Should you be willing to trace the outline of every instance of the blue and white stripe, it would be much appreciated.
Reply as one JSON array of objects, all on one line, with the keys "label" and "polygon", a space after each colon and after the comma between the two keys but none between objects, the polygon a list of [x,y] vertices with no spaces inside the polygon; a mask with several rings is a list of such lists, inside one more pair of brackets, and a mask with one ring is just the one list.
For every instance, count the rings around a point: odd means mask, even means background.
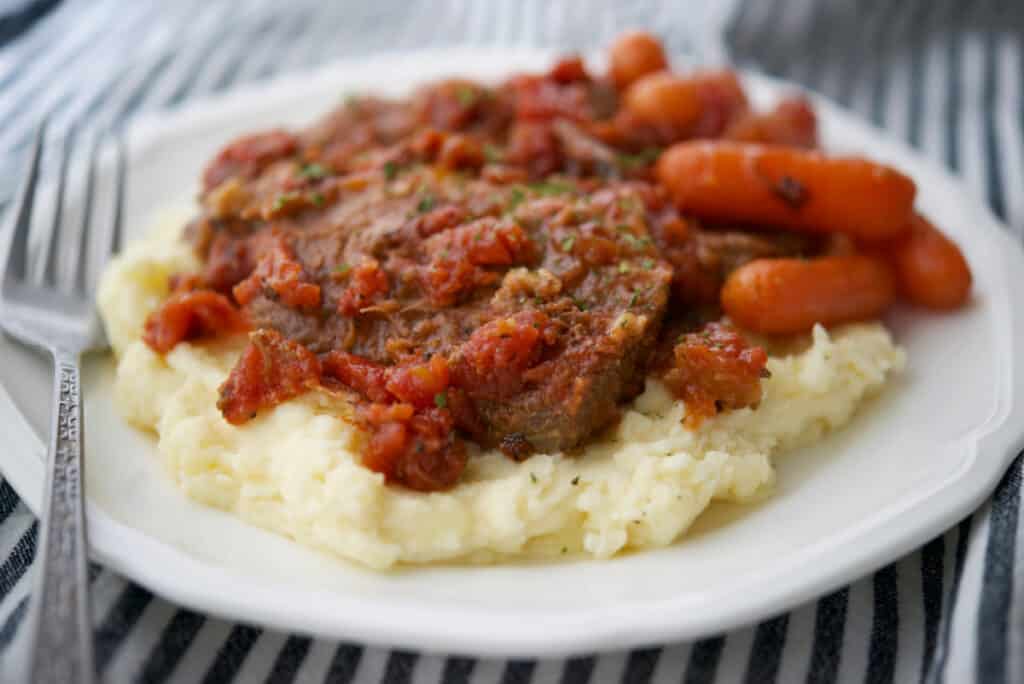
[{"label": "blue and white stripe", "polygon": [[[343,55],[459,43],[587,49],[600,46],[625,25],[643,25],[662,34],[673,51],[691,50],[713,61],[725,53],[741,64],[802,83],[848,106],[958,174],[1016,234],[1024,238],[1024,4],[1016,0],[864,0],[745,0],[688,6],[669,0],[606,2],[533,0],[325,3],[314,0],[183,1],[67,0],[52,10],[53,2],[38,0],[10,21],[0,19],[0,160],[13,170],[39,117],[49,115],[55,133],[105,130],[142,111],[160,109],[274,74],[306,68]],[[697,641],[565,660],[495,661],[424,655],[315,640],[233,624],[176,607],[97,566],[92,571],[98,662],[109,682],[209,682],[566,683],[618,681],[634,683],[771,682],[1024,682],[1024,542],[1019,521],[1023,463],[1019,457],[984,507],[914,553],[849,586],[788,613],[738,631]],[[36,523],[9,485],[0,482],[0,652],[9,656],[28,603],[28,573],[36,542]],[[7,199],[14,173],[0,175],[0,203]],[[727,24],[723,41],[710,28]]]}]

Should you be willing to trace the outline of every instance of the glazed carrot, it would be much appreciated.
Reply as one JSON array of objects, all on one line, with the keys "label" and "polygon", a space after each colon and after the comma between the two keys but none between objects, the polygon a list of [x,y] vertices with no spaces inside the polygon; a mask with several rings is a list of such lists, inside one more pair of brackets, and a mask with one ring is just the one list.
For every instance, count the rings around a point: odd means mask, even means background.
[{"label": "glazed carrot", "polygon": [[727,280],[721,293],[721,305],[732,320],[742,327],[756,332],[768,334],[791,334],[809,331],[817,323],[828,325],[875,318],[884,312],[894,301],[895,288],[890,268],[884,261],[873,257],[854,255],[850,256],[824,257],[810,260],[792,259],[762,259],[749,262],[732,273]]},{"label": "glazed carrot", "polygon": [[609,49],[609,67],[610,75],[617,88],[623,89],[645,75],[667,69],[668,63],[659,39],[647,32],[634,30],[624,32],[618,36]]},{"label": "glazed carrot", "polygon": [[669,190],[681,210],[704,219],[746,223],[815,232],[842,232],[866,241],[881,241],[906,234],[916,189],[911,179],[889,167],[854,157],[828,157],[818,152],[775,146],[720,141],[716,142],[684,142],[669,148],[660,158],[657,167],[658,178]]},{"label": "glazed carrot", "polygon": [[894,246],[891,256],[900,293],[911,303],[934,309],[945,310],[958,308],[966,302],[971,290],[972,276],[967,262],[957,246],[922,215],[915,213],[911,219],[909,235]]},{"label": "glazed carrot", "polygon": [[635,81],[626,91],[624,97],[624,109],[641,123],[670,128],[676,141],[682,137],[717,137],[733,122],[749,110],[746,95],[735,72],[728,70],[706,70],[683,76],[664,71],[648,74]]},{"label": "glazed carrot", "polygon": [[723,139],[741,142],[782,145],[812,149],[817,147],[817,117],[807,98],[797,96],[784,99],[777,104],[774,109],[766,112],[747,112],[735,119],[722,134]]},{"label": "glazed carrot", "polygon": [[670,127],[681,134],[689,130],[697,123],[701,113],[701,103],[700,94],[697,82],[663,71],[646,75],[640,78],[629,87],[624,96],[624,108],[639,121],[649,124]]}]

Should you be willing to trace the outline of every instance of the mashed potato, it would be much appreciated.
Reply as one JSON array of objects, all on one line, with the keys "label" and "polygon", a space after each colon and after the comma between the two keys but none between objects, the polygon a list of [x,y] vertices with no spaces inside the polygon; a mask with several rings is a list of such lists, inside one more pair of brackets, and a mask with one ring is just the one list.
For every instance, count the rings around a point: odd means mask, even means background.
[{"label": "mashed potato", "polygon": [[181,344],[163,358],[139,340],[144,319],[166,294],[168,274],[198,268],[190,247],[176,238],[182,222],[171,216],[149,240],[132,246],[111,264],[100,287],[99,306],[118,360],[115,392],[119,408],[130,423],[155,432],[160,453],[171,476],[188,496],[309,545],[379,569],[402,563],[453,561],[491,562],[517,556],[543,557],[577,553],[603,559],[625,550],[665,546],[678,538],[713,500],[747,501],[769,489],[774,479],[771,455],[811,442],[848,421],[863,398],[881,389],[889,374],[904,367],[904,355],[880,323],[849,326],[829,332],[819,326],[801,352],[771,358],[761,408],[738,410],[707,421],[695,432],[681,425],[686,408],[653,379],[615,427],[578,455],[545,454],[517,464],[495,451],[473,454],[462,482],[450,491],[424,494],[386,485],[382,476],[358,465],[359,431],[338,417],[352,410],[324,394],[313,393],[275,408],[238,428],[225,423],[216,407],[217,391],[241,349],[238,343]]}]

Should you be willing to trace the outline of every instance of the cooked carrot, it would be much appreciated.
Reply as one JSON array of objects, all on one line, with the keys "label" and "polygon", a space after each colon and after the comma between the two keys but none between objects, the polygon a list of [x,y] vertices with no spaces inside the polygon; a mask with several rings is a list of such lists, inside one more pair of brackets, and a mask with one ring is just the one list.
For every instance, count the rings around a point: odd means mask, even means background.
[{"label": "cooked carrot", "polygon": [[906,232],[916,190],[914,183],[906,176],[887,166],[852,157],[829,157],[817,152],[777,146],[720,141],[716,142],[684,142],[669,148],[660,158],[657,167],[658,178],[670,191],[680,209],[704,219],[746,223],[815,232],[842,232],[866,241],[879,241],[900,236]]},{"label": "cooked carrot", "polygon": [[638,120],[644,123],[669,127],[681,134],[690,130],[697,122],[701,114],[700,92],[696,82],[667,72],[663,71],[643,76],[634,82],[626,91],[624,97],[624,108]]},{"label": "cooked carrot", "polygon": [[895,296],[895,288],[890,267],[882,260],[870,256],[853,255],[811,259],[763,259],[752,261],[733,272],[727,280],[721,293],[721,305],[731,319],[743,328],[766,334],[791,334],[809,331],[816,322],[826,325],[876,318],[892,304]]},{"label": "cooked carrot", "polygon": [[610,75],[617,88],[623,89],[645,75],[663,70],[668,67],[668,62],[659,40],[648,32],[635,30],[624,32],[618,36],[609,49]]},{"label": "cooked carrot", "polygon": [[946,310],[958,308],[966,302],[970,294],[972,279],[970,268],[958,247],[921,214],[915,213],[911,219],[909,235],[894,246],[892,256],[898,286],[901,294],[912,303],[933,309]]},{"label": "cooked carrot", "polygon": [[720,136],[729,125],[749,110],[746,95],[735,72],[728,70],[708,70],[695,72],[684,76],[662,71],[649,74],[638,79],[626,90],[623,101],[624,109],[639,122],[661,128],[675,140],[692,137],[703,138]]}]

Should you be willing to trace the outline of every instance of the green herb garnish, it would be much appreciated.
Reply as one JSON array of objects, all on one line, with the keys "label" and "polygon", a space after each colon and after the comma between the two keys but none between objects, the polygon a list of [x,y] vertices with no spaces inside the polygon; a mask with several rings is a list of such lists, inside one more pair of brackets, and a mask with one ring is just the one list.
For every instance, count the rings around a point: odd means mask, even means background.
[{"label": "green herb garnish", "polygon": [[513,187],[510,191],[509,196],[508,211],[514,211],[519,204],[525,199],[525,193],[523,189],[519,187]]},{"label": "green herb garnish", "polygon": [[504,153],[501,148],[491,143],[485,143],[483,147],[483,151],[486,161],[494,163],[503,161]]},{"label": "green herb garnish", "polygon": [[563,250],[568,253],[572,251],[574,244],[575,240],[575,236],[569,236],[562,241],[561,246]]},{"label": "green herb garnish", "polygon": [[435,406],[442,409],[447,408],[448,402],[446,392],[443,391],[435,394],[434,399]]},{"label": "green herb garnish", "polygon": [[420,213],[424,213],[429,211],[434,208],[436,201],[435,197],[431,192],[427,191],[422,196],[417,206],[417,211]]},{"label": "green herb garnish", "polygon": [[630,269],[629,265],[626,262],[622,261],[618,263],[618,273],[623,274],[629,273]]},{"label": "green herb garnish", "polygon": [[284,206],[298,198],[297,193],[284,193],[277,196],[274,201],[272,207],[274,211],[280,211]]},{"label": "green herb garnish", "polygon": [[330,170],[318,163],[310,163],[302,166],[299,172],[299,175],[305,178],[316,180],[316,179],[320,179],[330,174]]},{"label": "green herb garnish", "polygon": [[531,183],[528,187],[539,194],[547,196],[554,196],[569,193],[575,191],[575,187],[568,183],[557,181],[547,181],[543,182]]},{"label": "green herb garnish", "polygon": [[479,94],[473,87],[467,86],[460,86],[456,92],[456,97],[460,105],[464,107],[470,107],[474,105],[479,98]]},{"label": "green herb garnish", "polygon": [[309,195],[309,199],[314,205],[318,207],[322,207],[325,202],[325,198],[323,194],[319,192],[314,192]]},{"label": "green herb garnish", "polygon": [[650,243],[650,239],[645,237],[640,238],[630,233],[624,233],[623,238],[630,246],[632,249],[639,250],[645,249]]},{"label": "green herb garnish", "polygon": [[395,179],[397,177],[399,170],[398,164],[394,160],[388,161],[383,165],[383,172],[386,180],[390,181]]},{"label": "green herb garnish", "polygon": [[345,275],[351,270],[351,266],[347,263],[342,263],[333,269],[334,273],[341,275]]}]

